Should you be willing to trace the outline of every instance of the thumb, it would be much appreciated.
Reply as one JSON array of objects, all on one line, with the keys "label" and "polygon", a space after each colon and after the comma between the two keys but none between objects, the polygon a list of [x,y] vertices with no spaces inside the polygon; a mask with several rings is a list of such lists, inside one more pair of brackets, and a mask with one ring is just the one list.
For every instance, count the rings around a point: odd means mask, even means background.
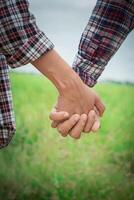
[{"label": "thumb", "polygon": [[53,114],[54,116],[56,112],[57,114],[57,103],[56,103],[51,110],[51,112],[49,114],[49,119],[51,120],[55,120],[53,118]]},{"label": "thumb", "polygon": [[95,105],[98,111],[99,111],[99,115],[102,117],[105,110],[105,107],[100,98],[97,96],[95,100]]},{"label": "thumb", "polygon": [[65,120],[69,118],[69,113],[64,111],[60,111],[60,112],[57,111],[57,107],[55,106],[54,106],[49,115],[50,120],[57,121],[59,122]]}]

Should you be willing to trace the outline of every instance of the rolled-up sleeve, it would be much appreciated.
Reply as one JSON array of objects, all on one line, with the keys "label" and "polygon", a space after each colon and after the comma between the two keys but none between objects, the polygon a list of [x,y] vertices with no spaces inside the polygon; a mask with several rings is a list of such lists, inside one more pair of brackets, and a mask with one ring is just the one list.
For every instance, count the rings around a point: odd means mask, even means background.
[{"label": "rolled-up sleeve", "polygon": [[29,8],[29,4],[27,0],[17,0],[10,1],[6,0],[2,0],[1,2],[0,0],[0,52],[4,54],[4,56],[6,56],[7,63],[13,68],[15,68],[26,64],[31,62],[35,60],[45,53],[52,49],[53,49],[54,45],[53,44],[44,33],[40,30],[36,24],[36,21],[34,15],[30,13]]},{"label": "rolled-up sleeve", "polygon": [[118,0],[120,1],[112,0],[98,0],[94,9],[87,25],[83,33],[82,34],[77,55],[76,56],[73,65],[73,69],[76,71],[83,81],[83,82],[91,87],[95,85],[98,79],[108,62],[111,58],[116,52],[129,33],[134,27],[134,0]]},{"label": "rolled-up sleeve", "polygon": [[47,36],[40,30],[36,24],[35,17],[30,13],[29,8],[29,4],[27,0],[0,0],[0,148],[7,146],[10,142],[16,130],[15,117],[13,109],[12,98],[11,87],[9,75],[9,66],[13,68],[19,67],[26,64],[31,62],[37,59],[42,55],[46,53],[54,47],[53,43],[49,40]]}]

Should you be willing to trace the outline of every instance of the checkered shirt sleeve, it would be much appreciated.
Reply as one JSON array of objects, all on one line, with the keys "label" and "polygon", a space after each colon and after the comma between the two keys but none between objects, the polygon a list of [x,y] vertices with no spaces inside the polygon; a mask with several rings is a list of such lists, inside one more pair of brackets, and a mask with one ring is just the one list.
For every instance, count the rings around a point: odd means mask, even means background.
[{"label": "checkered shirt sleeve", "polygon": [[11,87],[8,73],[9,69],[8,66],[14,68],[19,67],[26,64],[31,62],[37,59],[42,55],[52,49],[53,49],[54,45],[47,37],[38,27],[36,23],[35,17],[30,13],[29,8],[29,4],[27,0],[0,0],[0,148],[8,145],[15,131],[15,122],[13,109],[12,100]]},{"label": "checkered shirt sleeve", "polygon": [[78,74],[80,76],[84,83],[91,87],[95,85],[98,79],[108,62],[118,49],[127,36],[130,31],[134,28],[134,0],[98,0],[94,9],[87,25],[83,33],[82,34],[77,55],[76,56],[73,64],[73,68]]},{"label": "checkered shirt sleeve", "polygon": [[0,54],[0,148],[5,147],[10,141],[16,129],[15,123],[15,119],[13,110],[12,99],[11,87],[9,77],[9,68],[8,66],[4,55]]},{"label": "checkered shirt sleeve", "polygon": [[11,1],[7,0],[0,0],[0,51],[6,56],[7,62],[12,68],[18,67],[26,64],[35,60],[55,46],[52,43],[47,37],[38,27],[36,23],[35,17],[30,13],[29,8],[29,4],[27,0],[13,0]]}]

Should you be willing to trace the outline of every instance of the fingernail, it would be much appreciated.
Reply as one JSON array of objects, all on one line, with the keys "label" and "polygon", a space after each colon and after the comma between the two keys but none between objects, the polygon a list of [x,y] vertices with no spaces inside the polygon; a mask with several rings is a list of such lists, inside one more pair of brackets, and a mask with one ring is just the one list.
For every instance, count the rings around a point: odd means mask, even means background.
[{"label": "fingernail", "polygon": [[87,115],[83,115],[83,120],[86,121],[87,119]]},{"label": "fingernail", "polygon": [[80,116],[75,116],[75,121],[78,121],[79,117]]},{"label": "fingernail", "polygon": [[68,117],[69,114],[68,113],[64,113],[64,117]]}]

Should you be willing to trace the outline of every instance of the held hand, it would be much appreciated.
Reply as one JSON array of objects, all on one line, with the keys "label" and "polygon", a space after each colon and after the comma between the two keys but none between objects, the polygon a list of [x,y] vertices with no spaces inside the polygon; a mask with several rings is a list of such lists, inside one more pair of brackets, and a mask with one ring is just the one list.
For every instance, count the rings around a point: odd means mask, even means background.
[{"label": "held hand", "polygon": [[[100,125],[100,117],[99,117],[97,109],[95,108],[88,113],[88,117],[87,115],[81,115],[81,116],[77,114],[71,115],[73,116],[69,118],[69,114],[66,112],[57,112],[56,107],[54,107],[51,112],[50,115],[50,119],[52,120],[52,124],[50,125],[54,128],[57,128],[59,132],[60,132],[63,137],[66,137],[69,133],[70,135],[70,136],[77,139],[80,138],[81,134],[81,132],[84,132],[89,133],[90,131],[95,132],[99,129]],[[87,119],[87,120],[84,119],[88,118]]]},{"label": "held hand", "polygon": [[101,117],[104,111],[104,106],[97,95],[89,88],[84,84],[80,78],[59,55],[54,49],[43,55],[31,63],[43,74],[54,84],[57,89],[59,93],[59,97],[57,103],[57,111],[66,111],[70,114],[69,115],[70,118],[73,114],[77,114],[81,116],[86,122],[87,115],[86,117],[81,114],[88,114],[90,110],[93,110],[94,106],[96,107],[99,112],[99,114]]},{"label": "held hand", "polygon": [[71,89],[70,87],[69,89],[68,87],[62,90],[62,93],[60,93],[57,102],[56,107],[57,111],[64,111],[68,112],[70,117],[74,114],[80,114],[78,115],[84,114],[88,114],[90,110],[93,110],[95,106],[99,113],[99,116],[102,116],[105,109],[105,108],[102,102],[99,97],[93,90],[83,83],[79,82],[81,81],[76,81],[76,84],[72,85]]},{"label": "held hand", "polygon": [[[98,116],[102,116],[103,113],[105,108],[99,97],[98,97],[96,93],[89,88],[84,84],[80,84],[80,88],[78,84],[76,89],[65,91],[58,97],[58,101],[55,107],[56,111],[63,111],[64,109],[67,113],[66,114],[66,118],[65,116],[64,120],[67,119],[66,121],[63,121],[60,112],[58,114],[57,119],[54,118],[53,111],[50,115],[50,119],[54,120],[55,121],[59,123],[56,125],[58,130],[63,136],[67,136],[69,132],[69,135],[75,138],[80,138],[81,133],[82,131],[86,132],[90,132],[91,130],[96,131],[99,127],[100,126],[99,117],[97,117],[97,114],[99,115]],[[96,112],[92,110],[96,107]],[[99,111],[96,115],[97,110]],[[54,123],[52,126],[54,127]],[[67,114],[68,113],[69,117]]]}]

